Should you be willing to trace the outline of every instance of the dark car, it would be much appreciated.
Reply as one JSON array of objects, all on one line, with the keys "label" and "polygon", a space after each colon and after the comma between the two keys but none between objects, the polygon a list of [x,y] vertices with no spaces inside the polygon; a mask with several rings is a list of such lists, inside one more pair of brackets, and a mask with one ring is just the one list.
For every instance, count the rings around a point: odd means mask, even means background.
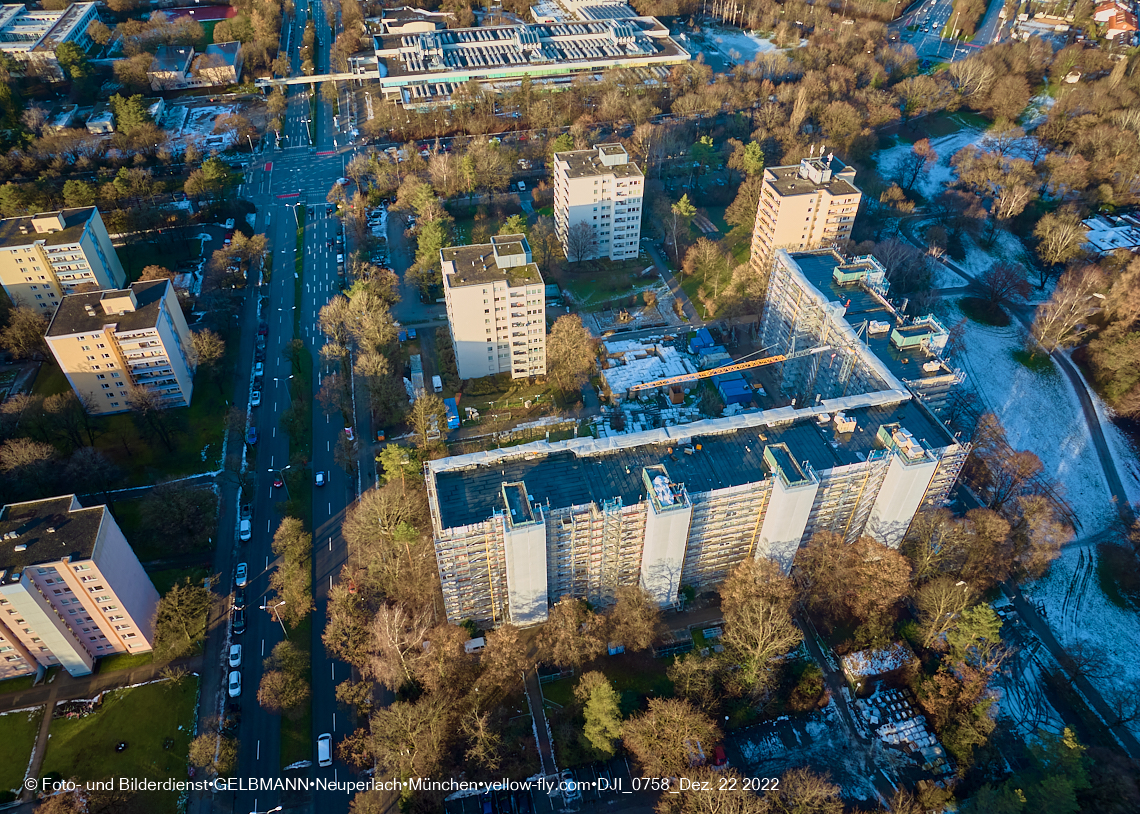
[{"label": "dark car", "polygon": [[255,355],[255,361],[264,362],[266,359],[266,351],[264,347],[256,348]]},{"label": "dark car", "polygon": [[258,432],[256,427],[250,427],[247,433],[246,439],[246,443],[250,445],[256,445],[258,440]]},{"label": "dark car", "polygon": [[266,339],[264,335],[259,335],[256,342],[256,348],[263,351],[266,347]]},{"label": "dark car", "polygon": [[238,609],[234,609],[232,617],[232,624],[231,628],[234,635],[240,635],[244,633],[246,624],[244,610]]},{"label": "dark car", "polygon": [[529,791],[522,790],[515,793],[514,798],[515,808],[519,814],[533,814],[533,805]]},{"label": "dark car", "polygon": [[236,610],[240,611],[244,610],[246,601],[245,589],[237,589],[234,594],[233,607]]},{"label": "dark car", "polygon": [[258,329],[258,334],[263,336],[267,335],[268,331],[268,326],[266,322],[261,322]]}]

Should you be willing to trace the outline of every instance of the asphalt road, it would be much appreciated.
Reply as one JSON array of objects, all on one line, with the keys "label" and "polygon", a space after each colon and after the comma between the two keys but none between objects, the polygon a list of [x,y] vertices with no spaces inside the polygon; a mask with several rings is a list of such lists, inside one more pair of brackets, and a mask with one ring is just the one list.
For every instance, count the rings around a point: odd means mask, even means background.
[{"label": "asphalt road", "polygon": [[964,58],[980,48],[994,41],[1000,34],[1002,20],[999,15],[1003,4],[1002,0],[989,0],[989,5],[973,39],[959,42],[952,38],[953,29],[961,27],[955,19],[952,0],[930,0],[915,5],[890,26],[891,31],[899,36],[901,42],[911,44],[919,57],[940,60],[951,60]]}]

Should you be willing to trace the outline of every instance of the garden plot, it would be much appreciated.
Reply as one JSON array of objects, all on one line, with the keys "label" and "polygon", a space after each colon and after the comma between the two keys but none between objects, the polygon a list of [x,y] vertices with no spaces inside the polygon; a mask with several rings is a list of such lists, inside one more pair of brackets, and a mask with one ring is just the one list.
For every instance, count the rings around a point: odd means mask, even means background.
[{"label": "garden plot", "polygon": [[1045,474],[1061,484],[1062,495],[1071,505],[1080,524],[1078,537],[1088,537],[1106,529],[1116,516],[1107,484],[1076,395],[1055,366],[1045,373],[1032,372],[1013,357],[1024,348],[1026,335],[1019,322],[1003,328],[988,327],[967,320],[963,354],[959,358],[971,386],[977,391],[985,410],[995,413],[1001,421],[1014,448],[1032,451],[1042,460]]}]

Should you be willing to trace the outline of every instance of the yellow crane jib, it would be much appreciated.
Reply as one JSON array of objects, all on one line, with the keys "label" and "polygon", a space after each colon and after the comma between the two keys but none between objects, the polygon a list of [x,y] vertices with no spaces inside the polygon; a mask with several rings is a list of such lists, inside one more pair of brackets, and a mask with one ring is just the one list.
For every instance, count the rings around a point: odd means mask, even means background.
[{"label": "yellow crane jib", "polygon": [[831,349],[831,345],[823,345],[809,349],[792,353],[788,355],[780,354],[689,374],[651,381],[633,386],[628,389],[628,393],[708,378],[752,368],[785,361],[822,352]]}]

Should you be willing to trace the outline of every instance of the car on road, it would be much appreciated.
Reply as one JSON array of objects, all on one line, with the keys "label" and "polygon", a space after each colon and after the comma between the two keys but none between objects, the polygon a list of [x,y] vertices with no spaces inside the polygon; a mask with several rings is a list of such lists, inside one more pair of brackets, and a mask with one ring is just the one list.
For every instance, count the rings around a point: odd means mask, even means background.
[{"label": "car on road", "polygon": [[266,358],[266,349],[264,347],[255,349],[255,362],[264,362]]},{"label": "car on road", "polygon": [[246,586],[248,579],[248,566],[246,562],[242,562],[237,564],[235,571],[235,583],[238,588],[243,588]]},{"label": "car on road", "polygon": [[333,246],[333,240],[329,238],[326,242],[326,249],[328,250],[332,250]]},{"label": "car on road", "polygon": [[251,504],[245,503],[240,506],[239,515],[240,519],[251,519],[252,515],[252,509]]},{"label": "car on road", "polygon": [[229,651],[228,663],[231,668],[236,668],[240,667],[242,658],[242,646],[239,644],[232,644]]},{"label": "car on road", "polygon": [[349,441],[354,441],[354,433],[353,428],[349,427],[345,427],[345,432],[347,437]]},{"label": "car on road", "polygon": [[318,737],[317,744],[318,765],[322,767],[332,766],[332,738],[331,733],[324,733]]},{"label": "car on road", "polygon": [[229,673],[228,691],[229,697],[236,698],[240,696],[241,692],[241,672],[234,670]]},{"label": "car on road", "polygon": [[258,440],[258,432],[256,427],[250,427],[247,433],[246,440],[247,444],[251,445],[256,445]]},{"label": "car on road", "polygon": [[563,795],[564,800],[568,803],[571,803],[581,799],[582,793],[573,774],[569,769],[562,772],[559,778],[559,788]]},{"label": "car on road", "polygon": [[264,371],[264,362],[255,362],[253,369],[253,373],[254,377],[263,375]]},{"label": "car on road", "polygon": [[315,485],[318,487],[323,487],[329,481],[329,471],[317,471],[315,474]]},{"label": "car on road", "polygon": [[245,616],[243,610],[234,610],[232,617],[231,630],[233,635],[242,635],[245,631]]},{"label": "car on road", "polygon": [[348,186],[351,180],[345,177],[342,177],[337,180],[337,184],[341,186]]},{"label": "car on road", "polygon": [[239,588],[234,591],[233,608],[237,610],[244,610],[246,602],[246,594],[244,589]]},{"label": "car on road", "polygon": [[250,540],[252,536],[251,521],[247,519],[241,519],[239,525],[239,538],[241,542],[246,542]]},{"label": "car on road", "polygon": [[283,478],[279,474],[273,477],[272,486],[275,488],[283,488],[284,484]]},{"label": "car on road", "polygon": [[227,218],[224,223],[224,227],[228,230],[232,230],[235,225],[235,220],[232,218]]},{"label": "car on road", "polygon": [[265,322],[260,322],[258,330],[258,334],[261,336],[266,336],[268,332],[268,324]]},{"label": "car on road", "polygon": [[227,233],[224,239],[224,245],[227,246],[231,245],[233,236],[232,232]]},{"label": "car on road", "polygon": [[257,389],[252,391],[251,400],[251,406],[256,407],[260,405],[261,401],[261,390]]},{"label": "car on road", "polygon": [[520,180],[519,182],[518,180],[518,188],[520,192],[525,192],[526,190],[526,186],[525,182]]}]

